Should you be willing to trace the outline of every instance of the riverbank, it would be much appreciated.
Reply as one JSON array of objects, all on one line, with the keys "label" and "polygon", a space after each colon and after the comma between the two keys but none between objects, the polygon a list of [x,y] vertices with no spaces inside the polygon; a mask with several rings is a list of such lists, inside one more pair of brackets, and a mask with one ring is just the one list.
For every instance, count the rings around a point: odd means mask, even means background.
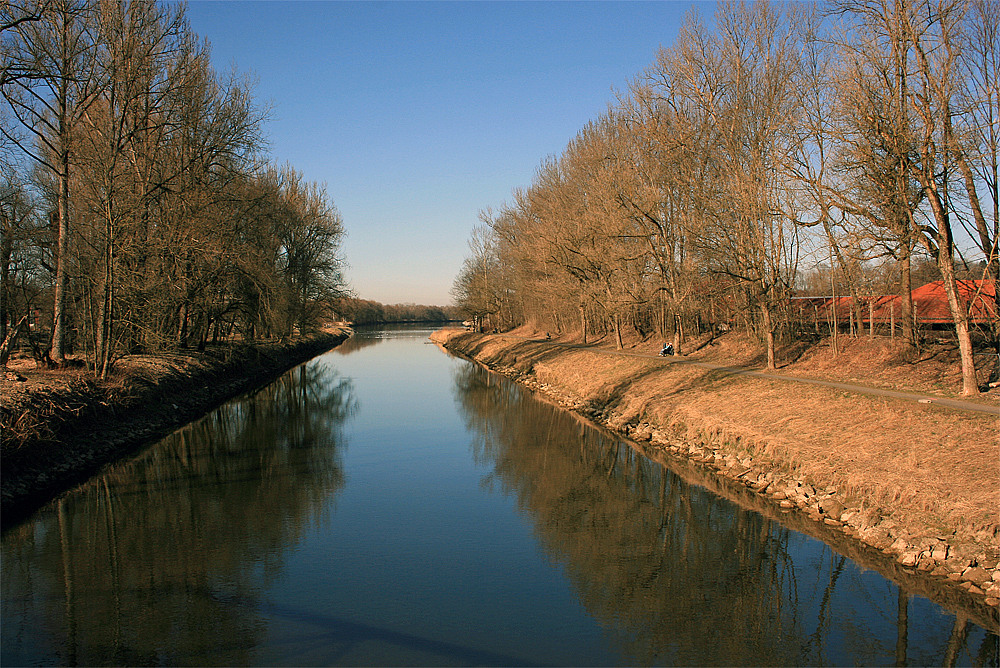
[{"label": "riverbank", "polygon": [[[997,624],[1000,595],[1000,492],[998,488],[997,416],[823,386],[682,363],[678,358],[658,359],[649,344],[626,356],[607,349],[520,335],[487,335],[444,329],[431,338],[439,344],[546,395],[555,402],[637,442],[643,449],[688,461],[738,484],[779,513],[788,513],[843,536],[845,540],[879,550],[899,568],[955,592]],[[700,356],[721,366],[752,368],[747,359],[726,353],[727,343],[719,342],[714,356]],[[799,356],[803,364],[788,363],[779,373],[786,376],[823,367],[819,356]],[[869,364],[872,376],[879,377],[885,364]],[[988,407],[995,400],[988,397],[978,403]],[[840,368],[849,366],[842,355]]]},{"label": "riverbank", "polygon": [[5,528],[69,488],[93,475],[99,468],[197,418],[228,399],[263,385],[292,367],[334,347],[350,337],[350,330],[343,328],[287,342],[210,346],[203,352],[188,350],[152,356],[129,356],[121,360],[109,380],[97,381],[82,369],[46,371],[11,368],[0,381],[0,516]]}]

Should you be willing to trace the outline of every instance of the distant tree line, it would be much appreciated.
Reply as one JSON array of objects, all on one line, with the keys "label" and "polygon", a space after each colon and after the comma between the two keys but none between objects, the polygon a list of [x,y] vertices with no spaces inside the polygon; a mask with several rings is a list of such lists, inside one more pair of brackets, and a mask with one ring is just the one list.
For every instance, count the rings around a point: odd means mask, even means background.
[{"label": "distant tree line", "polygon": [[[485,327],[503,329],[528,323],[589,339],[610,333],[621,347],[624,331],[679,340],[681,331],[717,322],[753,331],[766,347],[768,368],[775,368],[775,343],[794,336],[788,299],[820,274],[831,293],[855,297],[892,291],[901,296],[900,324],[906,341],[917,343],[910,298],[914,258],[930,257],[947,294],[962,361],[964,394],[977,392],[969,317],[957,289],[959,273],[990,280],[998,276],[998,141],[1000,137],[1000,92],[998,86],[1000,4],[995,0],[838,0],[824,4],[723,3],[710,26],[692,13],[672,47],[661,49],[652,65],[636,77],[608,111],[586,125],[560,155],[544,159],[529,187],[518,189],[499,210],[484,210],[452,293],[465,314]],[[1000,348],[995,322],[989,338]]]},{"label": "distant tree line", "polygon": [[344,297],[335,301],[333,307],[339,319],[359,325],[418,322],[425,323],[436,323],[461,320],[458,307],[408,304],[398,304],[388,305],[373,301],[350,297]]},{"label": "distant tree line", "polygon": [[70,352],[81,353],[98,376],[104,376],[123,353],[191,346],[232,338],[285,337],[314,329],[326,316],[332,299],[344,294],[340,248],[344,232],[341,217],[322,186],[308,182],[293,167],[268,164],[262,128],[268,113],[254,101],[251,81],[235,72],[220,74],[210,66],[209,44],[190,29],[183,4],[135,0],[5,0],[0,7],[0,160],[0,272],[0,363],[5,362],[17,333],[26,334],[40,363],[60,364]]}]

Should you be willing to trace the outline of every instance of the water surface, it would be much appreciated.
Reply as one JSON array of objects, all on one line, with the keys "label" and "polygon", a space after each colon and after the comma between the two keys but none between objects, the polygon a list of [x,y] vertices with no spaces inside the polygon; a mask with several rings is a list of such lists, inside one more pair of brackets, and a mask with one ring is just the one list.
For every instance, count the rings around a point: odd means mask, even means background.
[{"label": "water surface", "polygon": [[429,330],[368,331],[250,395],[235,400],[54,502],[3,536],[0,664],[322,665],[907,665],[998,665],[997,636],[881,577],[821,543],[714,495],[637,454],[628,444],[538,400],[516,385],[425,343]]}]

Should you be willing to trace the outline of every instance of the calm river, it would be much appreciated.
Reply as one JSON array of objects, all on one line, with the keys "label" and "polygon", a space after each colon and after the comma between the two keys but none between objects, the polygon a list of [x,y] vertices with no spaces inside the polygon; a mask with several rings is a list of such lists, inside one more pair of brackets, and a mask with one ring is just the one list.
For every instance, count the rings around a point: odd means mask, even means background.
[{"label": "calm river", "polygon": [[534,398],[526,390],[427,344],[429,328],[364,333],[249,396],[233,401],[59,499],[2,536],[1,665],[650,665],[654,664],[797,665],[998,665],[997,636],[857,565],[826,545],[709,493],[635,453],[629,446]]}]

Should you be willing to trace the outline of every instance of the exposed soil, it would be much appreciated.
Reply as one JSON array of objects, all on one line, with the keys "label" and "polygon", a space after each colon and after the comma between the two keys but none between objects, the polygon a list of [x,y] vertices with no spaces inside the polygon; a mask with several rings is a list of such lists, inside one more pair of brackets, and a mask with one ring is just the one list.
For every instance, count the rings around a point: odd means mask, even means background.
[{"label": "exposed soil", "polygon": [[204,352],[186,351],[150,356],[129,356],[119,361],[112,376],[99,382],[80,365],[53,370],[36,369],[31,359],[13,358],[0,378],[0,515],[5,529],[63,491],[84,480],[109,463],[195,419],[226,400],[264,384],[290,368],[341,343],[351,335],[346,328],[287,342],[209,346]]},{"label": "exposed soil", "polygon": [[[956,596],[988,626],[997,627],[1000,598],[1000,451],[997,416],[773,378],[744,375],[656,358],[661,341],[632,342],[633,355],[619,355],[610,341],[584,347],[573,341],[547,340],[544,333],[525,329],[506,334],[488,335],[444,329],[432,338],[446,347],[537,390],[563,406],[636,441],[645,451],[692,463],[737,483],[777,512],[790,513],[858,545],[876,550],[903,572]],[[783,352],[782,374],[957,398],[961,386],[956,355],[942,342],[911,356],[895,341],[842,338],[836,357],[826,342]],[[759,347],[736,334],[728,334],[700,347],[697,341],[684,346],[689,359],[759,370],[764,362]],[[978,405],[1000,406],[997,390],[972,400]]]}]

